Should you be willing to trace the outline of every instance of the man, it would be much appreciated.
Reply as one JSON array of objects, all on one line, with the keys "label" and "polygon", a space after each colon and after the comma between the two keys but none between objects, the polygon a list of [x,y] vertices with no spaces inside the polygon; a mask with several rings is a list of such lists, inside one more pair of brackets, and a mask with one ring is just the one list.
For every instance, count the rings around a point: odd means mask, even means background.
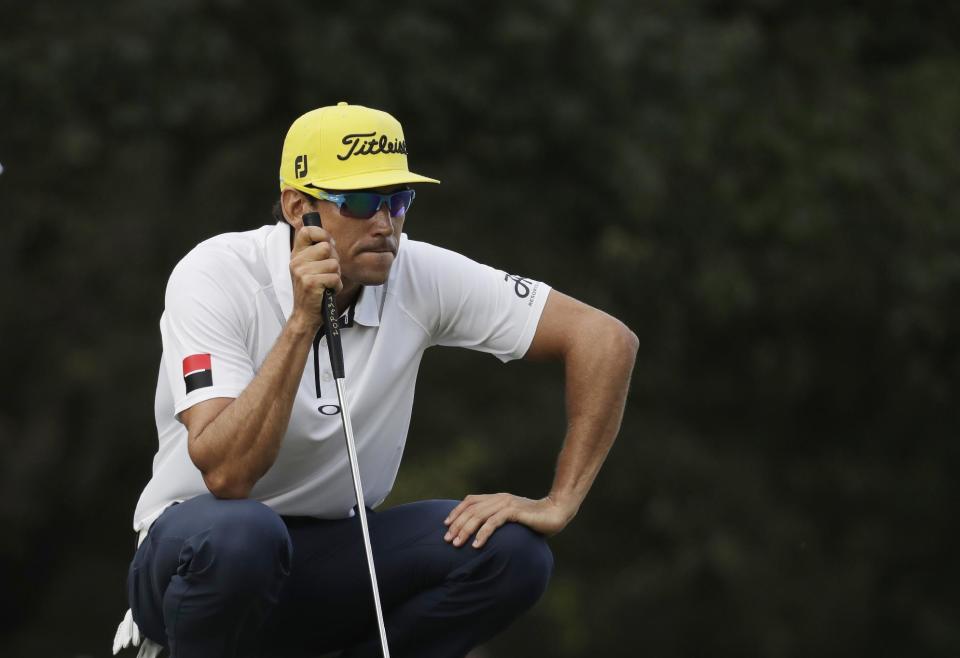
[{"label": "man", "polygon": [[[414,194],[409,184],[439,182],[408,171],[406,143],[399,122],[384,112],[342,103],[303,114],[290,128],[281,154],[279,222],[254,231],[221,235],[200,244],[176,266],[169,281],[161,324],[163,352],[155,407],[159,438],[152,476],[137,505],[134,524],[141,542],[130,568],[127,590],[132,611],[119,630],[114,652],[142,634],[178,658],[248,655],[313,655],[342,650],[349,657],[381,655],[336,392],[323,339],[322,291],[335,289],[347,374],[347,389],[390,648],[393,656],[460,657],[507,626],[541,597],[552,569],[552,557],[543,537],[561,531],[575,515],[618,432],[638,339],[619,321],[536,282],[480,265],[458,254],[407,238],[402,232]],[[417,371],[423,351],[431,345],[455,345],[491,353],[502,359],[562,359],[566,370],[568,427],[550,493],[537,501],[508,494],[472,495],[461,501],[430,500],[372,512],[392,488],[408,430]],[[304,226],[303,215],[318,211],[324,227]]]}]

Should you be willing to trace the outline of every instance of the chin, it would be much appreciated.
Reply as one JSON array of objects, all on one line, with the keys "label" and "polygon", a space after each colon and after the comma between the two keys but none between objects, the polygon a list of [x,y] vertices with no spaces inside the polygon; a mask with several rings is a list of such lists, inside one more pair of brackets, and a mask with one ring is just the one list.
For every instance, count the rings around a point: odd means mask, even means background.
[{"label": "chin", "polygon": [[359,273],[352,279],[365,286],[375,286],[384,284],[388,279],[390,271],[390,267],[384,268],[368,268]]},{"label": "chin", "polygon": [[364,258],[365,261],[352,278],[361,284],[370,286],[381,285],[386,282],[389,276],[390,270],[396,257],[391,253],[381,254],[367,253],[362,256],[372,256],[372,258]]},{"label": "chin", "polygon": [[388,280],[389,271],[381,275],[378,275],[367,273],[363,276],[358,277],[354,279],[364,286],[376,286],[384,284]]}]

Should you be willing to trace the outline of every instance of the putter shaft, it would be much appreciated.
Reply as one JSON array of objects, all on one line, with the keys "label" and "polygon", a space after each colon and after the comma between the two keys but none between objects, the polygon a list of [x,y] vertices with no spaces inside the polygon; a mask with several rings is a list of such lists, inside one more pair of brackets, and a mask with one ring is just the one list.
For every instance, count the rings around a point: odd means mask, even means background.
[{"label": "putter shaft", "polygon": [[351,471],[357,503],[357,511],[360,517],[365,550],[374,600],[381,644],[384,658],[390,657],[375,567],[371,546],[362,486],[358,464],[358,460],[350,415],[348,411],[342,377],[335,380],[339,400]]},{"label": "putter shaft", "polygon": [[[336,307],[334,291],[328,288],[323,291],[323,299],[325,315],[324,332],[328,342],[328,353],[335,380],[340,407],[340,412],[345,436],[357,504],[357,511],[360,516],[364,545],[374,600],[382,650],[383,658],[390,658],[371,545],[364,498],[351,420],[343,387],[345,374],[344,361],[339,329],[339,315]],[[320,214],[314,211],[303,214],[304,226],[322,226]]]}]

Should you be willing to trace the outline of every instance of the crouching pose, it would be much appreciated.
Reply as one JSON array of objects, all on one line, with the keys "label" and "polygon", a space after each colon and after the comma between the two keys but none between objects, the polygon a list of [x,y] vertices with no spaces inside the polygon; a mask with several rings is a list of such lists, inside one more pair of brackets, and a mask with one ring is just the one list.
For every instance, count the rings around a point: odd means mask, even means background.
[{"label": "crouching pose", "polygon": [[[324,338],[323,290],[335,290],[347,376],[347,390],[387,634],[394,657],[459,658],[503,629],[536,603],[547,587],[554,561],[545,538],[562,530],[575,517],[619,429],[638,340],[621,322],[538,282],[479,264],[460,254],[409,238],[403,231],[418,184],[439,182],[408,171],[406,143],[399,122],[384,112],[342,103],[308,112],[292,124],[283,146],[275,223],[256,230],[220,235],[199,244],[175,267],[168,284],[161,326],[163,349],[155,406],[159,443],[151,478],[137,504],[133,524],[141,539],[127,576],[130,611],[118,631],[114,650],[142,642],[141,655],[155,655],[165,646],[175,658],[341,654],[355,658],[381,655],[336,388]],[[418,369],[424,349],[435,345],[458,346],[490,353],[505,362],[516,358],[561,360],[565,365],[567,426],[550,491],[537,501],[505,493],[469,495],[463,500],[426,500],[378,511],[394,484],[407,436]],[[320,213],[323,228],[303,225],[308,212]]]}]

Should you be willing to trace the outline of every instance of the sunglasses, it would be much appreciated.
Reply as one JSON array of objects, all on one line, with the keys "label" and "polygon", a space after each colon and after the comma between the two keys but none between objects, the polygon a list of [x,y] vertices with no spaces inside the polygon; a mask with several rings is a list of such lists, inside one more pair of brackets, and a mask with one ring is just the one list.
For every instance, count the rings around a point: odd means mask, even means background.
[{"label": "sunglasses", "polygon": [[379,210],[382,204],[386,204],[391,218],[403,217],[409,209],[415,196],[414,190],[409,189],[401,190],[388,194],[381,194],[373,192],[346,192],[333,194],[316,188],[311,188],[309,193],[320,199],[332,202],[336,204],[341,214],[348,217],[360,219],[368,219],[374,216]]}]

